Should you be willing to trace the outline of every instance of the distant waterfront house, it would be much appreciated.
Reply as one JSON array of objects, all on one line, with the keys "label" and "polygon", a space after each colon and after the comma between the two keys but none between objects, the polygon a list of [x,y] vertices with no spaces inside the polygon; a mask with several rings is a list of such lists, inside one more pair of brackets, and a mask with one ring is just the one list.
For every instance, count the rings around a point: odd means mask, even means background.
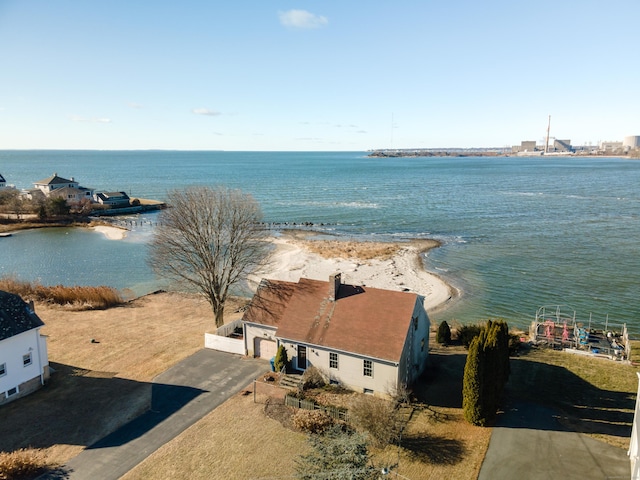
[{"label": "distant waterfront house", "polygon": [[34,183],[35,188],[39,189],[47,196],[54,190],[61,188],[67,187],[72,188],[79,188],[79,184],[73,178],[69,179],[66,179],[58,176],[56,172],[52,176],[39,181],[35,182]]},{"label": "distant waterfront house", "polygon": [[32,304],[27,304],[17,295],[6,292],[0,290],[0,405],[14,400],[30,393],[40,388],[49,377],[49,368],[46,338],[40,334],[40,329],[44,324],[40,318],[34,312]]},{"label": "distant waterfront house", "polygon": [[94,195],[94,201],[101,204],[110,206],[115,207],[128,207],[130,204],[130,197],[125,193],[127,192],[99,192]]},{"label": "distant waterfront house", "polygon": [[92,201],[92,192],[89,188],[80,187],[76,188],[66,186],[61,188],[57,188],[53,190],[49,193],[49,197],[53,198],[57,197],[65,199],[68,204],[78,203],[83,200]]},{"label": "distant waterfront house", "polygon": [[6,186],[6,181],[2,175],[0,173],[0,189],[5,188]]},{"label": "distant waterfront house", "polygon": [[243,333],[245,348],[248,355],[265,358],[273,358],[279,345],[285,345],[292,369],[302,372],[313,365],[321,370],[330,381],[358,391],[385,396],[404,386],[411,386],[425,369],[428,352],[429,320],[423,305],[424,299],[417,294],[341,284],[341,274],[333,274],[328,282],[301,278],[298,283],[279,281],[263,280],[243,318]]}]

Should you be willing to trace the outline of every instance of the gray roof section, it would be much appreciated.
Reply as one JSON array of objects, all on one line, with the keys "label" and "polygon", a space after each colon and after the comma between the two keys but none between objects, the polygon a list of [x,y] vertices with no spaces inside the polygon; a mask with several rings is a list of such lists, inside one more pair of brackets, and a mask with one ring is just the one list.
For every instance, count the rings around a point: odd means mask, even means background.
[{"label": "gray roof section", "polygon": [[0,291],[0,341],[30,330],[45,325],[35,313],[31,311],[28,304],[22,300],[20,296],[3,291]]}]

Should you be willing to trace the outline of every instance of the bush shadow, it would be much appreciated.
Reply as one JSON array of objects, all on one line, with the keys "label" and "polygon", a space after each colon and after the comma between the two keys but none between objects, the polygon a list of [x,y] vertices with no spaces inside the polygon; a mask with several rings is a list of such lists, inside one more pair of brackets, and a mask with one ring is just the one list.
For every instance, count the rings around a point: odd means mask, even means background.
[{"label": "bush shadow", "polygon": [[425,435],[420,436],[408,436],[403,438],[401,442],[401,446],[413,460],[438,465],[453,465],[462,461],[466,452],[464,445],[461,441],[437,436]]}]

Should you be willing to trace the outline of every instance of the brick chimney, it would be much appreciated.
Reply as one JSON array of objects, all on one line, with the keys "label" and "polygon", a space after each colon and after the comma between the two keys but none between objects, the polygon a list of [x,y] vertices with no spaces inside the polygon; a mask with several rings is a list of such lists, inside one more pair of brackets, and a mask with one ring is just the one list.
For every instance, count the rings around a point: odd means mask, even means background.
[{"label": "brick chimney", "polygon": [[335,273],[330,275],[329,282],[329,300],[333,301],[337,300],[338,295],[341,282],[341,273]]}]

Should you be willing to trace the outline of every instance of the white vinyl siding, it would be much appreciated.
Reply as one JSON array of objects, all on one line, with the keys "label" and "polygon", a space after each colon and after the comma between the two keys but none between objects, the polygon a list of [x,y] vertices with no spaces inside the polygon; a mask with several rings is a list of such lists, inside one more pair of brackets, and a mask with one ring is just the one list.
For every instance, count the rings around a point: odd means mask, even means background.
[{"label": "white vinyl siding", "polygon": [[23,366],[27,367],[28,366],[32,364],[32,358],[31,353],[30,353],[23,355]]},{"label": "white vinyl siding", "polygon": [[7,364],[3,363],[1,364],[0,365],[0,376],[2,376],[6,375],[6,365]]}]

